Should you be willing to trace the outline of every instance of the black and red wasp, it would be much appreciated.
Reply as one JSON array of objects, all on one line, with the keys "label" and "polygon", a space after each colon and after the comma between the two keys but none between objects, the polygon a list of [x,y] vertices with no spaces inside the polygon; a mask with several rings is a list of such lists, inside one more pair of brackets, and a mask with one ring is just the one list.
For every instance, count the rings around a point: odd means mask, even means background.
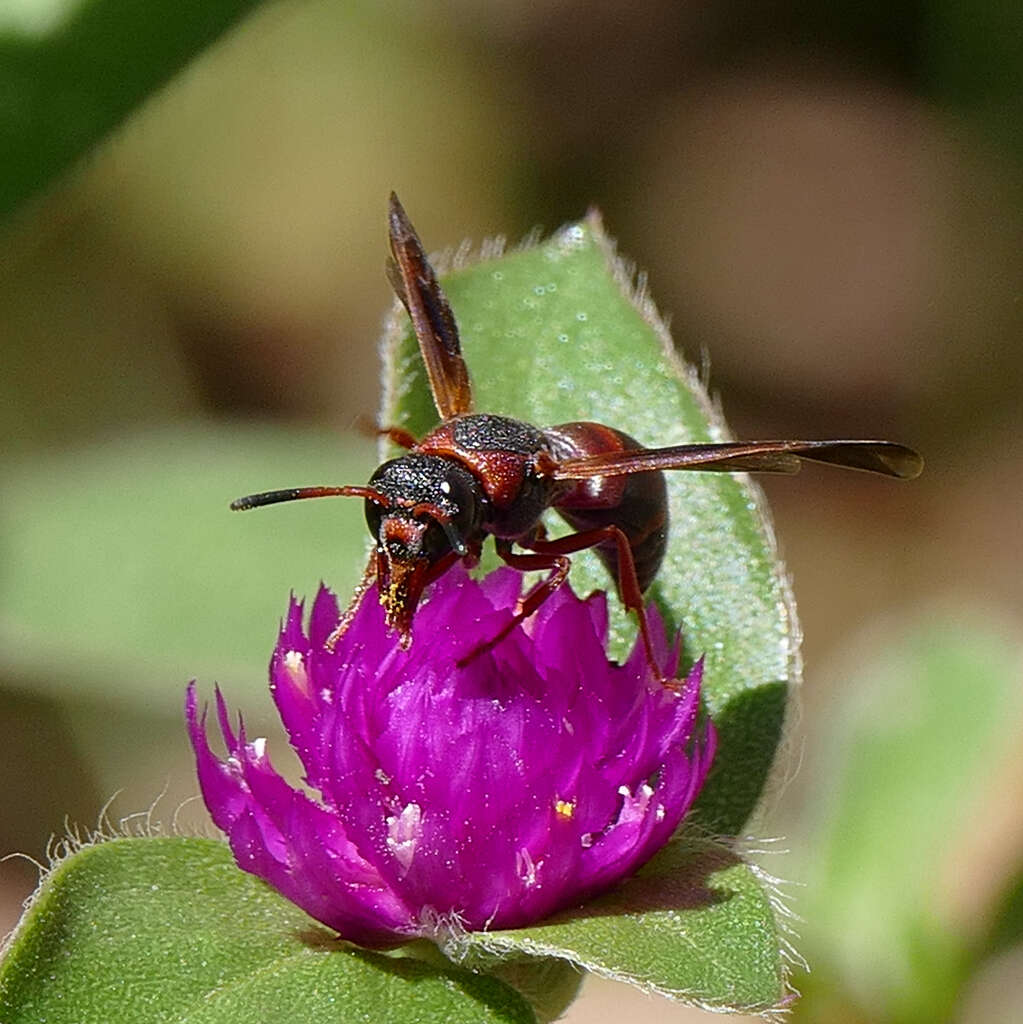
[{"label": "black and red wasp", "polygon": [[[922,458],[912,449],[892,442],[871,440],[790,440],[689,444],[649,449],[619,429],[593,422],[573,422],[542,428],[506,416],[473,412],[472,390],[454,315],[419,239],[396,195],[390,196],[388,278],[411,318],[441,423],[419,441],[397,426],[379,431],[409,453],[382,463],[365,485],[307,487],[267,492],[240,498],[230,506],[239,511],[285,501],[326,496],[361,496],[375,546],[359,587],[328,646],[344,632],[365,592],[376,582],[389,627],[397,632],[403,647],[411,642],[411,622],[425,588],[459,560],[474,566],[487,536],[493,536],[498,555],[515,570],[547,572],[545,577],[522,596],[512,617],[498,634],[464,658],[463,663],[500,642],[516,625],[534,613],[569,574],[570,554],[593,547],[614,579],[622,604],[636,613],[648,656],[656,672],[642,596],[658,572],[667,544],[668,516],[665,470],[796,472],[803,459],[910,480],[922,471]],[[551,507],[577,532],[548,540],[541,517]]]}]

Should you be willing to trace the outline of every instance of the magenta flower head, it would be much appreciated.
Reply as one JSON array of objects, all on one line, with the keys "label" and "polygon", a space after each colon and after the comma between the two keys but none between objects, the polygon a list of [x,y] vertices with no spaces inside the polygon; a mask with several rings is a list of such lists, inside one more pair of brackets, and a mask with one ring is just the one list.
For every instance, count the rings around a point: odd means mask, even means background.
[{"label": "magenta flower head", "polygon": [[[458,667],[458,659],[498,632],[520,596],[521,575],[500,569],[479,584],[455,567],[434,585],[414,621],[412,647],[402,651],[371,589],[333,653],[324,645],[340,619],[336,597],[321,587],[305,632],[302,604],[293,599],[270,664],[271,688],[285,727],[318,799],[287,784],[272,768],[263,741],[233,730],[219,690],[216,705],[228,756],[221,761],[210,750],[193,683],[185,706],[204,799],[215,823],[226,833],[240,867],[257,875],[346,939],[368,946],[387,946],[453,929],[515,928],[579,903],[634,872],[668,840],[699,792],[712,760],[716,737],[710,722],[698,723],[700,663],[673,692],[654,678],[640,643],[623,666],[606,658],[607,608],[602,593],[580,601],[566,585],[496,647]],[[660,620],[651,612],[656,656],[672,674],[679,652],[668,650]]]}]

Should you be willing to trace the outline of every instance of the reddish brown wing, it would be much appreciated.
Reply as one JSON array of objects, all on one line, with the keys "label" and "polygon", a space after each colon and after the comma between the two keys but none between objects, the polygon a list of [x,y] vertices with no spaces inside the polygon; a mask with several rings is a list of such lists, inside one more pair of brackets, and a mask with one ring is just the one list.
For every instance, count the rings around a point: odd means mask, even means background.
[{"label": "reddish brown wing", "polygon": [[798,441],[774,441],[684,445],[662,448],[619,451],[566,460],[558,464],[551,476],[557,480],[579,480],[596,477],[625,475],[639,472],[680,469],[730,472],[735,471],[793,473],[799,470],[801,460],[826,463],[903,479],[913,479],[923,470],[923,460],[915,450],[893,442],[860,440]]},{"label": "reddish brown wing", "polygon": [[462,357],[457,327],[453,314],[417,234],[396,195],[392,193],[390,199],[389,223],[390,243],[393,260],[388,262],[388,276],[395,291],[409,313],[425,365],[435,405],[443,420],[470,411],[472,406],[471,387],[467,368]]}]

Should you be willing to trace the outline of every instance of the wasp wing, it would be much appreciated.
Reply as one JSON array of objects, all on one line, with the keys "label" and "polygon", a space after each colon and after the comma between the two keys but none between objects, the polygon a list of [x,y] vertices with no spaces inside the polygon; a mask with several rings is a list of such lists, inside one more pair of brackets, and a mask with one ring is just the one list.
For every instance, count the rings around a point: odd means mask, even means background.
[{"label": "wasp wing", "polygon": [[462,356],[458,331],[453,313],[415,230],[396,195],[390,195],[389,230],[392,259],[388,261],[387,271],[391,284],[410,316],[426,369],[435,405],[443,420],[470,411],[472,406],[471,386],[467,368]]},{"label": "wasp wing", "polygon": [[915,450],[893,442],[865,440],[805,441],[782,440],[776,441],[691,444],[652,449],[638,449],[612,452],[561,461],[550,475],[557,480],[578,480],[607,476],[616,476],[648,471],[678,470],[795,473],[803,460],[830,464],[903,479],[913,479],[923,470],[923,460]]}]

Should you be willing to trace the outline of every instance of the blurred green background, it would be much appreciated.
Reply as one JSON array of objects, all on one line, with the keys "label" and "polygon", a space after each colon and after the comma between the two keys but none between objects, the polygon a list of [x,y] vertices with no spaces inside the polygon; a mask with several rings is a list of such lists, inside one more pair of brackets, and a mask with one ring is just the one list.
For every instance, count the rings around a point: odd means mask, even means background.
[{"label": "blurred green background", "polygon": [[[311,503],[235,518],[225,506],[240,493],[291,484],[362,481],[376,460],[353,426],[377,409],[375,339],[390,296],[384,273],[386,193],[397,190],[431,248],[557,226],[598,205],[624,253],[648,271],[651,290],[688,359],[706,363],[736,436],[883,436],[915,444],[929,461],[925,476],[909,486],[823,470],[765,484],[803,617],[806,681],[785,764],[752,834],[766,871],[786,879],[813,974],[796,971],[802,1021],[1013,1021],[1023,1019],[1023,559],[1021,555],[1023,252],[1023,6],[1001,3],[614,3],[304,2],[0,0],[0,438],[0,772],[0,848],[40,857],[67,821],[90,825],[113,795],[112,821],[156,804],[154,818],[202,827],[179,713],[185,680],[221,681],[256,733],[275,732],[264,690],[264,668],[289,589],[309,593],[321,577],[349,588],[363,542],[359,510],[346,503]],[[596,981],[568,1019],[682,1021],[690,1013]],[[0,934],[13,922],[36,874],[23,860],[1,863]]]}]

